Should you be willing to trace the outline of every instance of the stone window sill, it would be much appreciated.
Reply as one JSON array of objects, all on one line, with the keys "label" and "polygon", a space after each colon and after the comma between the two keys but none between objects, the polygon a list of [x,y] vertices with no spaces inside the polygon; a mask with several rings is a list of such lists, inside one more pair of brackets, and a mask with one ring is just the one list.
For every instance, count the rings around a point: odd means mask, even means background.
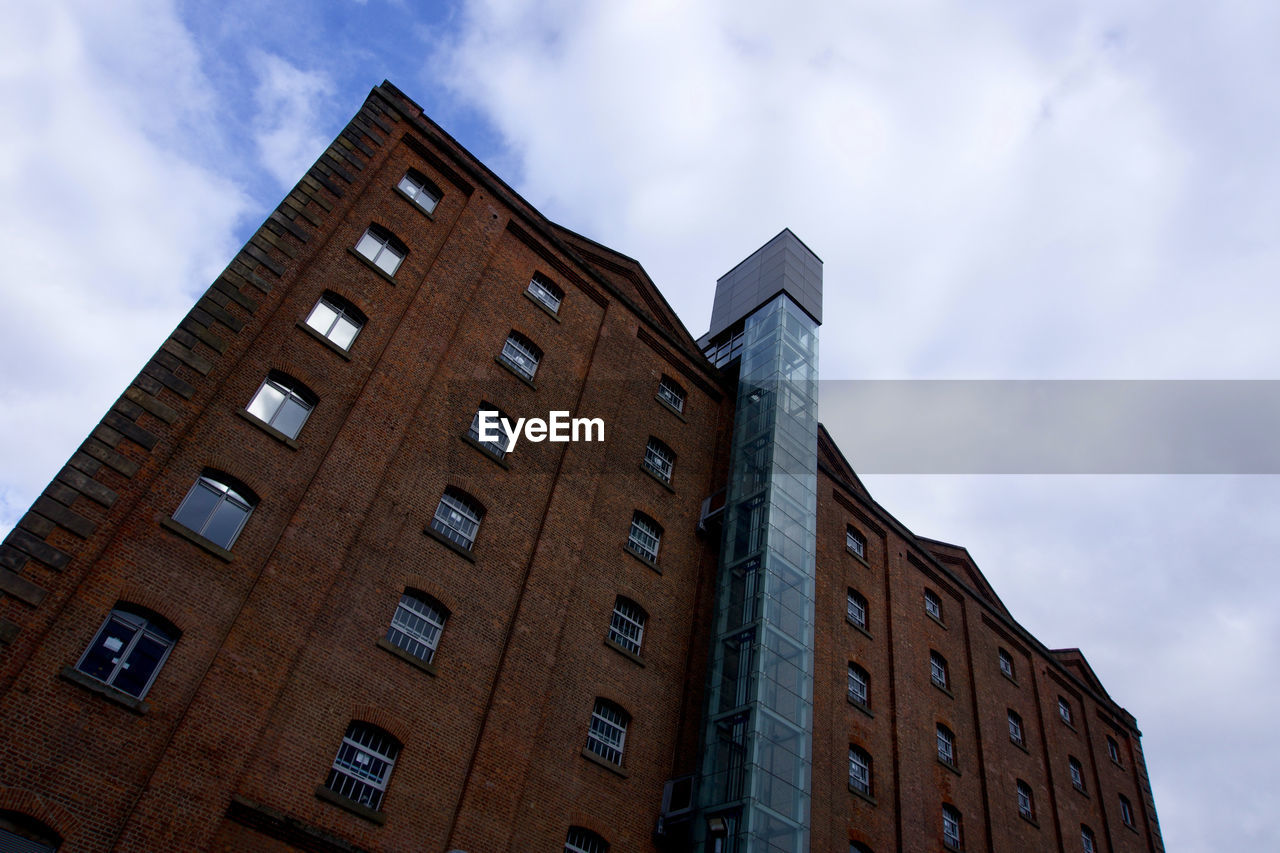
[{"label": "stone window sill", "polygon": [[450,550],[467,560],[474,563],[477,560],[472,552],[437,531],[433,527],[429,526],[423,529],[423,533],[446,547]]},{"label": "stone window sill", "polygon": [[462,441],[479,451],[483,456],[504,469],[509,470],[509,464],[505,457],[500,458],[487,448],[486,446],[467,435],[460,436]]},{"label": "stone window sill", "polygon": [[846,553],[847,553],[864,566],[869,569],[872,568],[864,556],[859,554],[853,549],[846,545]]},{"label": "stone window sill", "polygon": [[848,786],[849,791],[856,796],[874,806],[877,805],[877,800],[870,794],[860,790],[850,783]]},{"label": "stone window sill", "polygon": [[[394,286],[395,281],[392,275],[389,274],[353,248],[348,247],[347,252],[366,267]],[[401,264],[404,263],[402,258]]]},{"label": "stone window sill", "polygon": [[251,424],[263,431],[276,440],[293,450],[298,450],[299,446],[296,440],[288,436],[279,430],[271,426],[245,410],[236,410],[236,414]]},{"label": "stone window sill", "polygon": [[945,761],[940,756],[937,760],[939,764],[956,775],[957,776],[961,776],[962,774],[959,768],[955,764]]},{"label": "stone window sill", "polygon": [[371,809],[355,801],[331,791],[323,785],[318,785],[314,793],[318,799],[336,806],[380,826],[385,824],[386,818],[382,812]]},{"label": "stone window sill", "polygon": [[931,613],[926,610],[926,615],[933,621],[944,629],[944,630],[948,630],[946,623],[939,617]]},{"label": "stone window sill", "polygon": [[629,542],[622,546],[624,551],[632,557],[657,573],[662,575],[662,571],[656,562],[641,554],[630,547]]},{"label": "stone window sill", "polygon": [[433,664],[411,654],[383,638],[379,638],[376,643],[378,647],[433,677],[437,677],[437,669]]},{"label": "stone window sill", "polygon": [[1002,676],[1016,686],[1020,686],[1019,683],[1015,677],[1001,670]]},{"label": "stone window sill", "polygon": [[846,696],[848,703],[861,712],[870,718],[874,719],[875,716],[873,711],[865,704],[856,701],[853,697]]},{"label": "stone window sill", "polygon": [[605,645],[641,667],[645,666],[644,660],[637,654],[631,651],[610,638],[607,637],[603,640]]},{"label": "stone window sill", "polygon": [[1032,816],[1028,816],[1024,814],[1020,810],[1019,816],[1025,821],[1038,829],[1040,828],[1039,823]]},{"label": "stone window sill", "polygon": [[1015,746],[1024,752],[1029,754],[1029,750],[1024,741],[1020,741],[1010,738],[1010,742]]},{"label": "stone window sill", "polygon": [[70,666],[64,666],[60,673],[61,678],[105,699],[121,706],[138,715],[146,715],[151,708],[148,703],[87,675]]},{"label": "stone window sill", "polygon": [[870,633],[863,627],[846,616],[846,622],[859,632],[871,640],[874,639]]},{"label": "stone window sill", "polygon": [[[415,210],[429,220],[435,221],[434,213],[426,210],[418,203],[398,186],[392,189],[397,195],[403,199]],[[437,207],[439,202],[437,200]]]},{"label": "stone window sill", "polygon": [[527,289],[523,292],[525,297],[536,305],[543,312],[549,317],[557,323],[563,322],[559,315],[535,296],[533,296]]},{"label": "stone window sill", "polygon": [[629,778],[629,774],[624,768],[597,755],[584,747],[581,752],[582,756],[591,762],[623,778]]},{"label": "stone window sill", "polygon": [[948,688],[939,684],[935,681],[931,681],[932,686],[952,699],[955,699],[954,693]]},{"label": "stone window sill", "polygon": [[302,321],[297,321],[295,325],[302,330],[327,347],[344,360],[350,361],[351,357],[348,351],[343,349],[325,336]]},{"label": "stone window sill", "polygon": [[655,396],[655,400],[661,404],[666,410],[678,418],[683,422],[687,423],[687,419],[681,410],[677,409],[660,396]]},{"label": "stone window sill", "polygon": [[500,356],[495,356],[494,361],[510,373],[530,389],[537,390],[537,387],[533,381],[515,368]]},{"label": "stone window sill", "polygon": [[160,520],[160,524],[163,528],[173,533],[199,547],[227,563],[232,562],[233,556],[229,550],[225,549],[186,527],[167,517]]},{"label": "stone window sill", "polygon": [[669,492],[674,495],[675,491],[670,482],[663,479],[646,465],[642,461],[639,467],[646,475],[658,483]]}]

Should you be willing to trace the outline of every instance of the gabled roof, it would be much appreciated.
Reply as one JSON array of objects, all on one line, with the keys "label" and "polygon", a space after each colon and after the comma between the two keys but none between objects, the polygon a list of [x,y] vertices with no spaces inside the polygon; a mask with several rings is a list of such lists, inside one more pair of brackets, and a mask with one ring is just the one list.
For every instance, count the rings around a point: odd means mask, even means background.
[{"label": "gabled roof", "polygon": [[1115,704],[1103,686],[1082,652],[1078,648],[1052,649],[1051,653],[1055,657],[1093,690],[1103,696],[1109,701]]},{"label": "gabled roof", "polygon": [[965,547],[943,542],[929,538],[917,536],[918,541],[940,562],[946,565],[967,581],[973,589],[1007,616],[1008,611]]}]

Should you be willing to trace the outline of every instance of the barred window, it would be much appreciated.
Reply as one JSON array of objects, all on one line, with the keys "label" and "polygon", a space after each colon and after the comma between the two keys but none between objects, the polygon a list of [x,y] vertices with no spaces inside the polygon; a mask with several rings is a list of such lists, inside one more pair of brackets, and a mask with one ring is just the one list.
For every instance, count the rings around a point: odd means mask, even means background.
[{"label": "barred window", "polygon": [[389,643],[428,663],[432,661],[448,616],[447,610],[434,599],[416,591],[406,590],[402,596],[391,621],[386,638]]},{"label": "barred window", "polygon": [[392,277],[407,254],[407,248],[389,231],[376,225],[371,225],[361,237],[354,250],[367,259],[375,266]]},{"label": "barred window", "polygon": [[177,629],[158,616],[123,603],[113,609],[76,665],[76,670],[140,700],[145,695],[168,656],[178,637]]},{"label": "barred window", "polygon": [[658,398],[669,405],[678,412],[683,412],[686,395],[684,388],[668,376],[662,375],[657,394]]},{"label": "barred window", "polygon": [[1073,725],[1073,718],[1072,709],[1066,697],[1058,696],[1058,709],[1061,720],[1069,725]]},{"label": "barred window", "polygon": [[1029,820],[1034,820],[1034,813],[1033,794],[1029,784],[1020,779],[1017,782],[1017,806],[1020,815]]},{"label": "barred window", "polygon": [[278,371],[271,371],[263,382],[246,408],[248,413],[290,438],[296,438],[318,400],[312,392],[296,380]]},{"label": "barred window", "polygon": [[432,528],[464,549],[471,550],[484,512],[483,507],[468,494],[453,487],[447,487],[441,499],[431,523]]},{"label": "barred window", "polygon": [[331,791],[375,811],[380,810],[385,796],[388,781],[401,747],[396,739],[380,728],[361,722],[351,722],[335,757],[325,785]]},{"label": "barred window", "polygon": [[1097,847],[1093,831],[1086,825],[1081,824],[1081,833],[1082,849],[1083,853],[1096,853]]},{"label": "barred window", "polygon": [[866,541],[864,536],[852,526],[848,526],[846,532],[846,546],[849,551],[860,557],[865,558],[866,550]]},{"label": "barred window", "polygon": [[534,378],[543,354],[541,350],[531,341],[526,337],[518,332],[512,330],[505,342],[500,355],[503,361],[520,375],[529,380]]},{"label": "barred window", "polygon": [[944,845],[948,848],[957,851],[963,849],[962,826],[962,815],[955,807],[945,803],[942,808],[942,824]]},{"label": "barred window", "polygon": [[62,838],[54,829],[31,815],[8,809],[0,809],[0,851],[7,853],[55,853],[62,845]]},{"label": "barred window", "polygon": [[942,621],[942,603],[940,597],[932,590],[926,589],[924,592],[924,602],[926,612],[935,619]]},{"label": "barred window", "polygon": [[[503,427],[501,422],[503,418],[514,424],[515,422],[493,405],[482,401],[468,429],[468,436],[497,458],[502,459],[511,448],[511,438]],[[480,415],[481,411],[494,413],[489,416],[488,423],[492,425],[490,433],[498,437],[492,441],[483,441],[480,434]]]},{"label": "barred window", "polygon": [[662,528],[652,519],[637,510],[633,515],[628,541],[628,548],[647,561],[656,563],[658,555],[662,532]]},{"label": "barred window", "polygon": [[330,292],[326,292],[316,304],[306,319],[306,325],[327,339],[342,350],[348,350],[367,319],[363,313],[348,301]]},{"label": "barred window", "polygon": [[852,789],[868,796],[872,796],[872,761],[870,755],[860,747],[851,744],[849,748],[849,784]]},{"label": "barred window", "polygon": [[869,707],[869,675],[866,670],[851,661],[848,665],[848,678],[847,687],[849,700],[860,706]]},{"label": "barred window", "polygon": [[587,750],[616,765],[621,765],[626,734],[629,718],[625,711],[615,704],[604,699],[597,699],[592,714],[586,746]]},{"label": "barred window", "polygon": [[1082,766],[1079,760],[1073,756],[1069,756],[1069,769],[1071,781],[1074,788],[1083,793],[1086,790]]},{"label": "barred window", "polygon": [[190,490],[172,517],[174,521],[188,528],[223,549],[231,548],[257,503],[257,498],[241,484],[218,472],[206,469]]},{"label": "barred window", "polygon": [[633,601],[621,596],[617,596],[612,614],[608,635],[611,641],[636,654],[640,652],[647,615],[643,609]]},{"label": "barred window", "polygon": [[604,839],[597,834],[581,827],[574,826],[569,829],[564,848],[564,853],[608,853],[609,845]]},{"label": "barred window", "polygon": [[1125,824],[1130,827],[1135,827],[1134,815],[1131,803],[1123,794],[1119,795],[1121,814],[1122,819]]},{"label": "barred window", "polygon": [[953,767],[957,764],[955,755],[954,734],[948,727],[939,723],[936,728],[937,753],[939,760],[948,765]]},{"label": "barred window", "polygon": [[564,297],[564,291],[540,273],[535,273],[532,278],[528,287],[528,293],[545,306],[553,313],[557,313]]},{"label": "barred window", "polygon": [[866,598],[854,589],[848,588],[847,615],[848,620],[858,627],[865,630],[867,626],[867,610],[868,604]]},{"label": "barred window", "polygon": [[438,187],[421,173],[411,168],[400,181],[396,187],[427,213],[432,213],[443,195]]},{"label": "barred window", "polygon": [[948,672],[946,659],[939,653],[931,650],[930,655],[930,666],[931,680],[935,685],[944,689],[948,689]]},{"label": "barred window", "polygon": [[645,468],[666,484],[671,482],[675,457],[674,451],[660,440],[654,437],[650,437],[645,453],[644,460]]},{"label": "barred window", "polygon": [[1012,657],[1009,652],[1000,647],[998,654],[999,666],[1002,673],[1010,678],[1014,678],[1014,662]]},{"label": "barred window", "polygon": [[1011,709],[1008,709],[1008,721],[1009,735],[1012,742],[1019,745],[1024,745],[1024,740],[1022,720],[1019,714]]}]

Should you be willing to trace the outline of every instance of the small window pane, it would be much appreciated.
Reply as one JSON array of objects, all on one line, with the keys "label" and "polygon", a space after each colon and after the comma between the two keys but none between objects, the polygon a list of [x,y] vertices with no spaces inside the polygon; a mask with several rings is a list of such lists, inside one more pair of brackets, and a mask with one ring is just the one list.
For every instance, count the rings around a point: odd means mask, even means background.
[{"label": "small window pane", "polygon": [[369,232],[366,232],[360,239],[356,247],[356,250],[370,260],[376,259],[383,246],[383,242],[381,242]]},{"label": "small window pane", "polygon": [[335,296],[326,295],[314,306],[306,321],[307,325],[343,350],[349,349],[364,322],[363,315],[344,301]]}]

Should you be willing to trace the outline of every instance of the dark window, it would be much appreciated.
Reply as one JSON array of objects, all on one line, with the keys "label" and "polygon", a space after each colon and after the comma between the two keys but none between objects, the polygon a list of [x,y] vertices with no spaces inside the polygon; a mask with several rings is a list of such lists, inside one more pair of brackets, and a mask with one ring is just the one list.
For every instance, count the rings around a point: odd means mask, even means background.
[{"label": "dark window", "polygon": [[1019,814],[1023,817],[1029,820],[1034,820],[1034,806],[1032,788],[1024,781],[1020,779],[1017,782],[1017,803]]},{"label": "dark window", "polygon": [[936,620],[942,621],[942,603],[940,597],[932,590],[926,589],[924,592],[924,603],[926,612]]},{"label": "dark window", "polygon": [[1023,731],[1022,720],[1019,714],[1011,709],[1008,709],[1008,720],[1009,734],[1011,741],[1019,745],[1025,745]]},{"label": "dark window", "polygon": [[402,596],[391,621],[386,638],[388,642],[419,658],[428,663],[432,661],[448,616],[448,611],[436,600],[422,593],[407,589]]},{"label": "dark window", "polygon": [[947,661],[942,655],[935,651],[930,651],[930,666],[931,680],[937,686],[947,690],[949,684]]},{"label": "dark window", "polygon": [[332,764],[325,786],[337,794],[375,811],[380,810],[385,796],[387,785],[401,746],[395,738],[380,728],[361,722],[351,722]]},{"label": "dark window", "polygon": [[954,733],[947,727],[939,723],[936,727],[936,734],[937,752],[939,760],[948,765],[953,767],[957,766],[955,751],[955,740]]},{"label": "dark window", "polygon": [[170,623],[152,614],[126,606],[120,606],[112,611],[76,666],[79,671],[134,697],[143,698],[176,642],[179,633]]},{"label": "dark window", "polygon": [[468,494],[453,487],[447,487],[441,499],[431,523],[432,528],[447,538],[468,550],[472,549],[479,526],[484,514],[484,508]]},{"label": "dark window", "polygon": [[1071,705],[1064,697],[1059,696],[1058,701],[1058,709],[1060,717],[1063,721],[1069,725],[1073,725],[1073,717]]},{"label": "dark window", "polygon": [[62,840],[58,833],[39,820],[23,813],[6,809],[0,809],[0,851],[7,853],[53,853],[61,846]]},{"label": "dark window", "polygon": [[850,662],[848,666],[848,675],[847,688],[849,700],[860,706],[869,707],[869,673],[856,663]]},{"label": "dark window", "polygon": [[616,765],[621,765],[625,743],[626,730],[629,723],[629,716],[622,708],[605,699],[597,699],[592,714],[586,746],[587,750]]},{"label": "dark window", "polygon": [[948,804],[944,804],[942,808],[942,824],[944,845],[948,848],[954,850],[963,850],[962,824],[962,817],[960,811]]},{"label": "dark window", "polygon": [[601,836],[583,828],[574,826],[569,829],[564,847],[564,853],[608,853],[609,845]]},{"label": "dark window", "polygon": [[640,653],[647,614],[639,605],[627,598],[618,596],[612,613],[608,635],[611,641],[636,654]]},{"label": "dark window", "polygon": [[1015,678],[1013,657],[1004,648],[999,648],[999,664],[1001,672],[1010,678]]},{"label": "dark window", "polygon": [[847,608],[847,618],[855,625],[865,630],[867,626],[867,599],[851,587],[848,591]]},{"label": "dark window", "polygon": [[848,526],[846,532],[846,546],[848,550],[856,555],[865,559],[866,551],[866,541],[864,536],[852,526]]},{"label": "dark window", "polygon": [[1120,764],[1121,760],[1119,746],[1115,739],[1108,735],[1106,738],[1108,755],[1113,762]]},{"label": "dark window", "polygon": [[869,754],[862,748],[851,744],[849,748],[849,784],[852,789],[868,796],[872,796],[872,760]]},{"label": "dark window", "polygon": [[543,355],[542,351],[530,340],[518,332],[512,330],[505,342],[500,355],[502,360],[520,375],[529,380],[533,379]]},{"label": "dark window", "polygon": [[[515,421],[492,405],[482,401],[472,421],[468,431],[468,436],[481,445],[498,459],[504,458],[511,446],[511,438],[502,425],[502,419],[506,419],[514,425]],[[489,434],[497,437],[492,441],[486,441],[481,438],[480,431],[480,414],[482,412],[489,412],[487,423],[490,424]]]},{"label": "dark window", "polygon": [[1119,795],[1121,814],[1123,822],[1128,826],[1132,827],[1135,826],[1134,815],[1131,803],[1124,795]]},{"label": "dark window", "polygon": [[1087,825],[1081,825],[1081,835],[1082,849],[1083,853],[1096,853],[1097,847],[1093,831]]},{"label": "dark window", "polygon": [[656,563],[658,555],[662,533],[662,528],[656,521],[637,510],[633,515],[627,546],[634,552],[646,560]]},{"label": "dark window", "polygon": [[1069,759],[1069,770],[1072,784],[1078,791],[1083,792],[1086,790],[1082,766],[1078,759],[1072,756]]},{"label": "dark window", "polygon": [[528,293],[545,306],[553,313],[557,313],[564,297],[564,291],[540,273],[535,273],[528,287]]},{"label": "dark window", "polygon": [[257,498],[242,485],[228,477],[211,470],[206,470],[193,486],[173,516],[174,521],[188,528],[221,548],[230,549],[257,503]]},{"label": "dark window", "polygon": [[683,411],[686,396],[685,389],[668,376],[662,375],[658,390],[658,398],[665,402],[678,412]]},{"label": "dark window", "polygon": [[676,457],[674,451],[663,442],[655,437],[650,437],[643,461],[645,468],[665,483],[670,483],[672,478],[674,463]]}]

